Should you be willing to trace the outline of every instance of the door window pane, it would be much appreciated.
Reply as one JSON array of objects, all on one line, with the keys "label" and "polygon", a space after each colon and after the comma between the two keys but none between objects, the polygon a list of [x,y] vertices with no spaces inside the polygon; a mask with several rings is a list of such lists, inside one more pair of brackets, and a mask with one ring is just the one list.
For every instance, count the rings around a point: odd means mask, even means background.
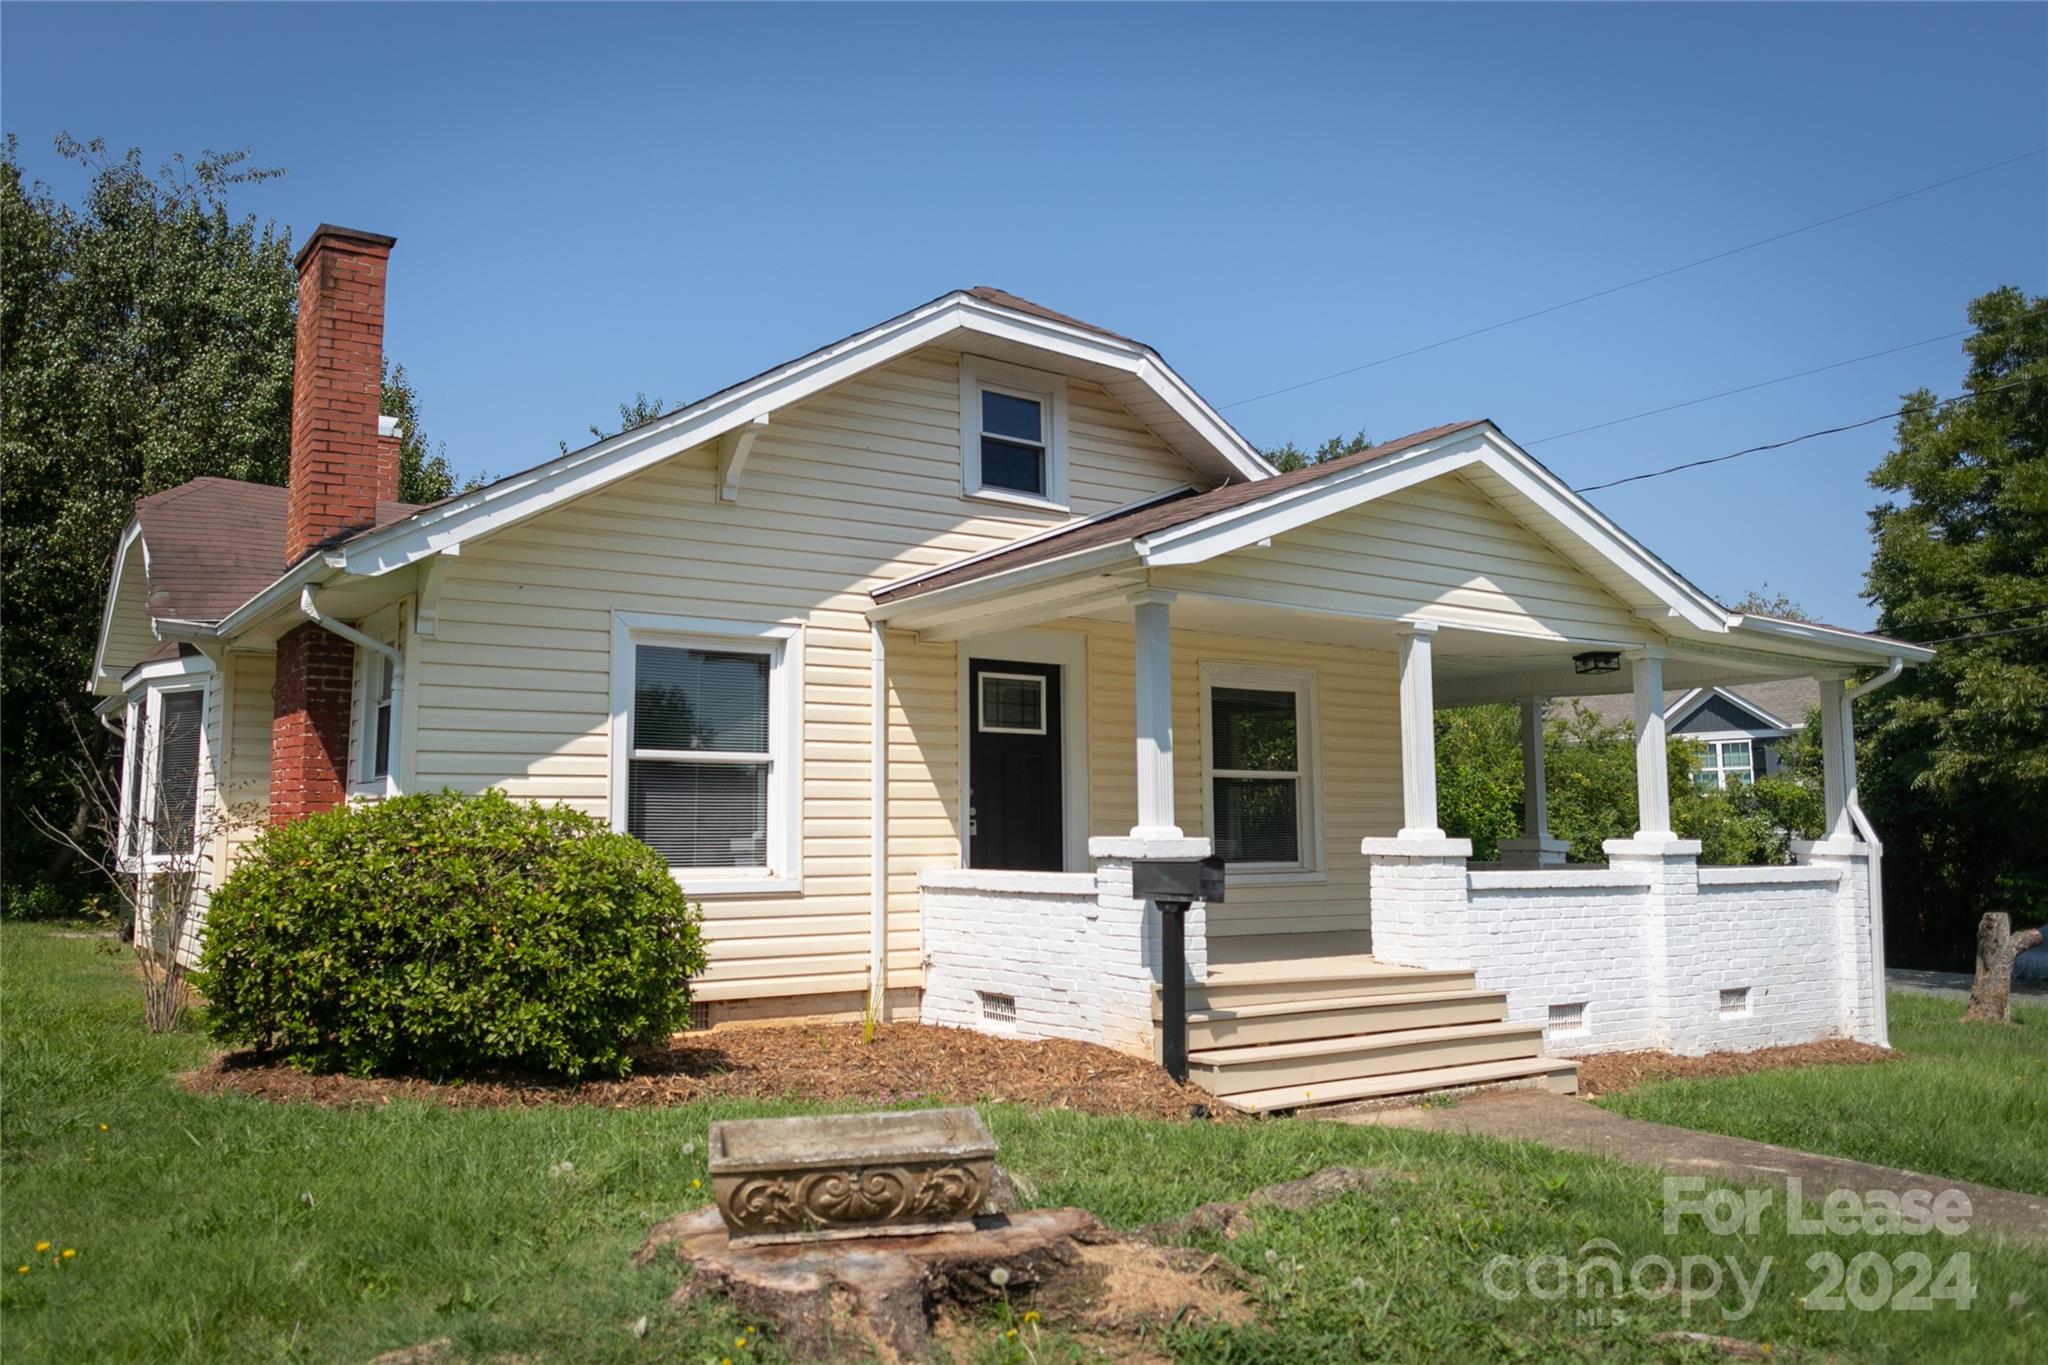
[{"label": "door window pane", "polygon": [[980,679],[980,725],[983,730],[1035,734],[1046,734],[1045,701],[1046,682],[1043,678],[990,674],[984,673]]}]

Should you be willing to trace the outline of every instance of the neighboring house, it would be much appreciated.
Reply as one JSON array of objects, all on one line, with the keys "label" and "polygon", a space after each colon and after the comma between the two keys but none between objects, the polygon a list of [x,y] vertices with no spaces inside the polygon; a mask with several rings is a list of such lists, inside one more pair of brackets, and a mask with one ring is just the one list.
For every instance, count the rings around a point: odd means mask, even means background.
[{"label": "neighboring house", "polygon": [[[1317,468],[1280,476],[1151,347],[988,288],[952,292],[627,432],[423,509],[395,504],[397,435],[377,413],[387,237],[322,227],[303,248],[289,489],[203,480],[144,500],[121,543],[90,686],[125,723],[130,790],[147,810],[251,802],[277,821],[384,793],[488,788],[583,809],[650,843],[704,908],[710,968],[695,990],[712,1016],[888,1014],[1152,1052],[1161,917],[1131,895],[1134,859],[1221,854],[1227,898],[1187,916],[1193,1074],[1249,1109],[1521,1077],[1568,1087],[1573,1068],[1542,1049],[1750,1046],[1841,1034],[1883,1040],[1882,951],[1870,905],[1876,850],[1853,802],[1852,748],[1830,741],[1829,836],[1797,868],[1706,868],[1669,830],[1662,743],[1639,746],[1643,828],[1601,867],[1474,871],[1436,820],[1433,707],[1584,694],[1631,691],[1659,730],[1666,691],[1820,677],[1828,735],[1848,733],[1852,675],[1931,657],[1901,641],[1730,612],[1683,579],[1485,420],[1442,425]],[[1530,864],[1548,858],[1541,803],[1530,813]],[[207,885],[226,873],[236,840],[208,849]]]},{"label": "neighboring house", "polygon": [[[1820,686],[1812,677],[1693,688],[1665,694],[1666,729],[1702,746],[1695,782],[1702,787],[1725,787],[1731,782],[1746,782],[1781,771],[1783,741],[1804,729],[1809,712],[1820,705]],[[1573,698],[1608,724],[1633,723],[1633,699],[1614,695]]]}]

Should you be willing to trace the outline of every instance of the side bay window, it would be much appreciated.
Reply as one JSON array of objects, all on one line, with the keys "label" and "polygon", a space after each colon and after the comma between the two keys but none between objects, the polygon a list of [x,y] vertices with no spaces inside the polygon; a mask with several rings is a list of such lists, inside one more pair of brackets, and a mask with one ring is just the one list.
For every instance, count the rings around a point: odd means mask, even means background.
[{"label": "side bay window", "polygon": [[206,692],[203,684],[148,688],[127,706],[120,842],[124,860],[148,863],[193,854],[197,830],[199,785]]},{"label": "side bay window", "polygon": [[693,894],[740,894],[796,889],[796,685],[800,636],[795,629],[615,613],[612,823],[661,853],[684,888]]}]

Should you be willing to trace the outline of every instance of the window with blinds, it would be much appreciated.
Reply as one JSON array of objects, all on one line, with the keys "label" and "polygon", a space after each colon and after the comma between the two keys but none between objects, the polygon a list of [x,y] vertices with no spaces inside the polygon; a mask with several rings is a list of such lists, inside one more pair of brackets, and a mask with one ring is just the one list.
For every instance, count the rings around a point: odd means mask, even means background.
[{"label": "window with blinds", "polygon": [[157,724],[153,813],[150,822],[152,852],[161,855],[189,853],[195,832],[201,723],[204,703],[204,691],[188,689],[162,693]]},{"label": "window with blinds", "polygon": [[770,693],[773,658],[767,650],[713,649],[641,643],[635,645],[631,721],[632,750],[627,777],[627,828],[677,867],[751,868],[767,866],[771,783],[776,758],[771,737]]}]

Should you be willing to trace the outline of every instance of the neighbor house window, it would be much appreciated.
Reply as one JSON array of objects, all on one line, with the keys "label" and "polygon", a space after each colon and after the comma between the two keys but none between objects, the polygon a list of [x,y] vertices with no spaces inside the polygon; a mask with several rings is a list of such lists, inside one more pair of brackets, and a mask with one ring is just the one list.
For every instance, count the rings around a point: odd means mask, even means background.
[{"label": "neighbor house window", "polygon": [[1702,790],[1724,788],[1731,783],[1748,783],[1754,780],[1753,741],[1745,740],[1704,741],[1702,762],[1695,776],[1696,785]]},{"label": "neighbor house window", "polygon": [[1065,416],[1066,387],[1064,378],[968,356],[961,359],[963,465],[967,495],[1064,508],[1066,501]]},{"label": "neighbor house window", "polygon": [[1315,747],[1314,674],[1304,671],[1204,664],[1202,672],[1205,728],[1204,756],[1208,825],[1217,855],[1244,870],[1282,872],[1308,871],[1320,866],[1313,759]]},{"label": "neighbor house window", "polygon": [[197,820],[205,693],[203,686],[150,687],[126,708],[129,741],[126,746],[121,845],[124,858],[153,858],[188,854],[193,850]]},{"label": "neighbor house window", "polygon": [[620,643],[614,655],[624,677],[615,680],[615,725],[621,726],[627,743],[614,780],[615,823],[659,852],[691,891],[756,889],[748,884],[785,881],[792,875],[793,841],[788,828],[794,796],[792,702],[785,696],[795,635],[785,628],[769,635],[693,636],[632,622],[664,620],[619,614]]}]

